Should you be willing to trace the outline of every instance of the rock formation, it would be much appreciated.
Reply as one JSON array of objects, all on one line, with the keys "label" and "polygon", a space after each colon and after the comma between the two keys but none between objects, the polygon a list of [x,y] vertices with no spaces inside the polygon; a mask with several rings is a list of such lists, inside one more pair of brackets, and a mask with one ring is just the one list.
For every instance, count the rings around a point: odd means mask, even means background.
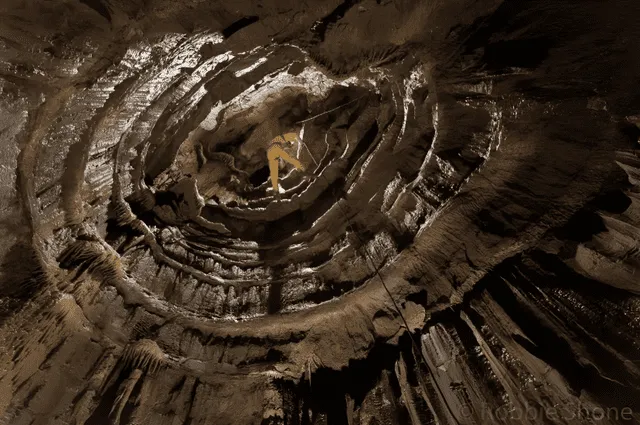
[{"label": "rock formation", "polygon": [[[0,274],[0,425],[161,425],[612,424],[640,423],[640,115],[639,2],[632,0],[595,1],[437,0],[238,1],[166,0],[4,0],[0,6],[0,112],[2,260]],[[285,166],[281,173],[282,198],[276,201],[270,187],[265,146],[275,132],[298,130],[304,142],[295,150],[309,174]]]}]

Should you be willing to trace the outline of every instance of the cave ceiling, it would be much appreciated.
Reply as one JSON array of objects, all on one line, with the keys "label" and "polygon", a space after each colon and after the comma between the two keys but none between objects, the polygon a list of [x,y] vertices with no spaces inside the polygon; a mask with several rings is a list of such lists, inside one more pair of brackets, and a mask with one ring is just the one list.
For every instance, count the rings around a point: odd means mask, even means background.
[{"label": "cave ceiling", "polygon": [[[145,0],[3,0],[0,5],[0,224],[0,425],[170,425],[605,424],[640,423],[640,41],[639,1],[398,0],[263,1]],[[279,159],[279,193],[271,188],[268,141],[288,131],[301,139],[290,148],[305,170]]]}]

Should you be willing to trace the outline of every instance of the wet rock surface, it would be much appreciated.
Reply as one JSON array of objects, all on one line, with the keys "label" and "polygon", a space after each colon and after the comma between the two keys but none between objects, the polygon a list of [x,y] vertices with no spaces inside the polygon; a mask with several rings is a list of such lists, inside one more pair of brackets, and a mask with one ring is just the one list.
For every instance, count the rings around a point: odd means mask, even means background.
[{"label": "wet rock surface", "polygon": [[[2,226],[0,301],[0,424],[329,424],[535,424],[636,423],[640,422],[640,249],[640,93],[635,89],[640,63],[635,51],[640,38],[639,5],[632,1],[520,2],[510,0],[289,2],[240,2],[90,0],[54,2],[6,0],[0,7],[0,110]],[[292,149],[309,173],[282,164],[280,201],[272,193],[265,149],[271,137],[292,130],[305,141]]]}]

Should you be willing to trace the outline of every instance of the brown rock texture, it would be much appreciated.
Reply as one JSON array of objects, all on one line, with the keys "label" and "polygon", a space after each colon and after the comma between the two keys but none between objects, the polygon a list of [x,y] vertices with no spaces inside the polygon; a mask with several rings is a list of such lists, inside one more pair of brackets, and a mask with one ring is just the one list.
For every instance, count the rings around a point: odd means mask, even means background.
[{"label": "brown rock texture", "polygon": [[[0,219],[0,425],[317,425],[640,424],[640,58],[640,1],[398,0],[288,1],[118,0],[4,0],[0,6]],[[274,134],[297,131],[304,142],[291,148],[309,173],[281,164],[279,200],[271,190],[265,148]]]}]

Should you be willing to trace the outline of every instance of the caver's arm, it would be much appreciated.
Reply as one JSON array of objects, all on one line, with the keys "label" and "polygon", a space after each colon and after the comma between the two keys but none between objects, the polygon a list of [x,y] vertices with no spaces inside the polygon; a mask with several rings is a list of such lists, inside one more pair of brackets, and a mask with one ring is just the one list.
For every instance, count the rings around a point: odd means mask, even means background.
[{"label": "caver's arm", "polygon": [[294,133],[286,133],[282,136],[286,142],[291,143],[299,142],[299,139],[298,134]]},{"label": "caver's arm", "polygon": [[273,138],[270,142],[270,146],[278,145],[284,149],[287,149],[296,143],[300,141],[299,136],[295,133],[284,133]]},{"label": "caver's arm", "polygon": [[279,135],[270,140],[270,144],[280,144],[284,146],[286,144],[286,140],[280,135]]},{"label": "caver's arm", "polygon": [[297,133],[289,132],[291,133],[286,133],[282,135],[283,139],[286,141],[285,145],[290,146],[295,146],[297,150],[298,146],[298,145],[301,141]]}]

